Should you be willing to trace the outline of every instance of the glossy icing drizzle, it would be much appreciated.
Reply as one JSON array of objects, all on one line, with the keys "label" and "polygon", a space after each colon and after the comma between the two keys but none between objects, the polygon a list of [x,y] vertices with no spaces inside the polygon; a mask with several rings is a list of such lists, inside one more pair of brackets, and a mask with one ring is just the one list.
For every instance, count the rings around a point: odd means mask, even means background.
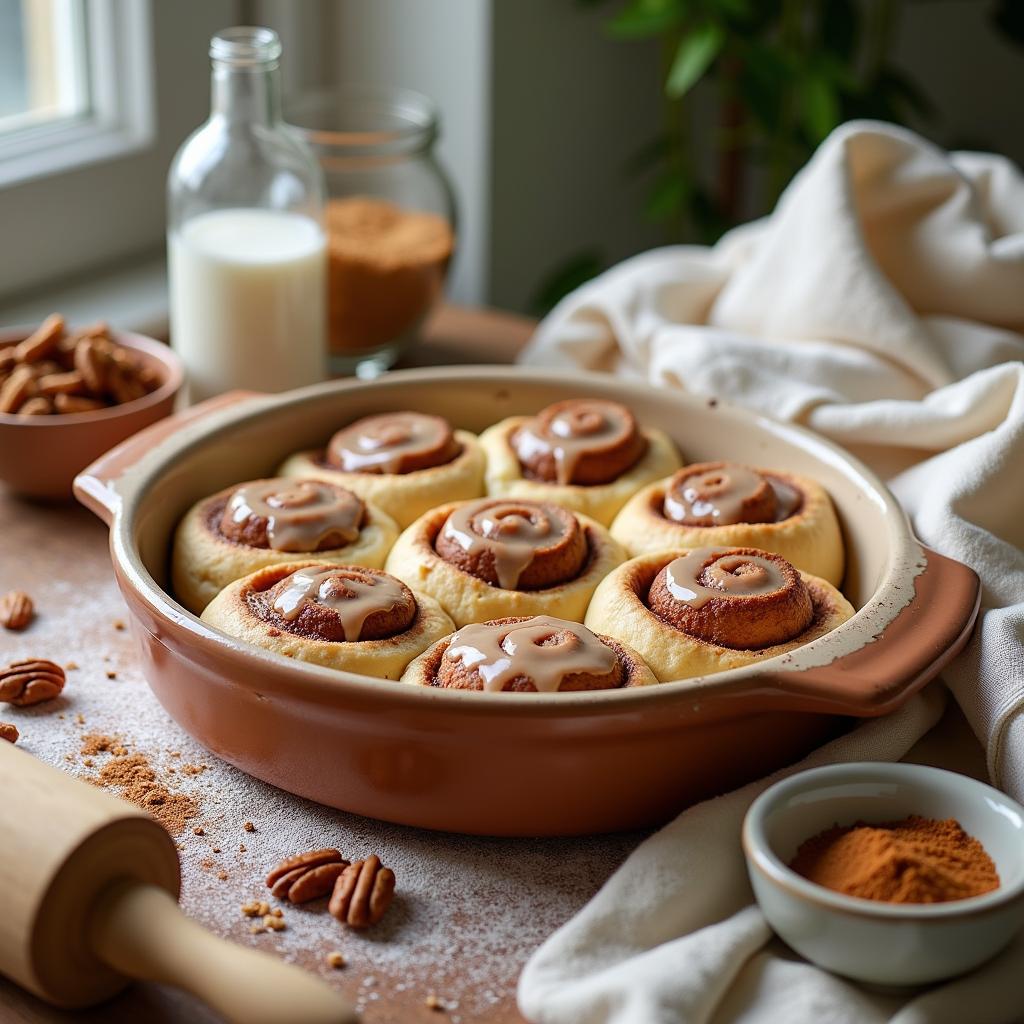
[{"label": "glossy icing drizzle", "polygon": [[401,584],[391,577],[362,573],[354,569],[325,568],[318,566],[312,566],[298,570],[287,577],[286,584],[273,603],[273,609],[287,621],[294,621],[306,605],[312,603],[329,609],[335,613],[342,624],[345,640],[350,642],[359,640],[365,620],[376,612],[391,612],[403,601],[404,591]]},{"label": "glossy icing drizzle", "polygon": [[526,463],[533,459],[550,453],[554,457],[557,482],[563,486],[572,482],[578,461],[583,455],[608,449],[626,442],[636,429],[631,413],[618,403],[593,399],[581,399],[566,403],[566,407],[546,422],[538,418],[532,419],[522,426],[516,435],[516,450],[521,461]]},{"label": "glossy icing drizzle", "polygon": [[[727,463],[701,473],[687,476],[666,491],[663,506],[664,515],[675,522],[686,523],[694,520],[712,518],[717,526],[756,521],[776,522],[789,518],[800,504],[801,497],[798,491],[780,479],[739,464]],[[765,484],[769,484],[774,496],[769,502],[773,513],[766,519],[750,519],[744,517],[744,505],[752,499]]]},{"label": "glossy icing drizzle", "polygon": [[567,675],[582,673],[603,676],[613,672],[617,663],[617,654],[583,625],[549,616],[537,616],[518,623],[495,624],[481,623],[464,626],[453,635],[444,657],[480,674],[485,691],[497,692],[518,675],[530,679],[538,692],[556,692]]},{"label": "glossy icing drizzle", "polygon": [[[712,599],[725,596],[739,599],[776,592],[786,587],[786,579],[775,562],[764,556],[718,552],[713,548],[698,548],[674,560],[666,567],[665,583],[673,598],[693,608],[699,608]],[[713,554],[714,560],[705,565]]]},{"label": "glossy icing drizzle", "polygon": [[345,472],[401,473],[404,462],[414,459],[421,459],[437,453],[438,457],[432,464],[440,464],[451,460],[453,443],[450,426],[440,417],[412,412],[396,412],[367,417],[359,420],[335,434],[330,443],[330,456]]},{"label": "glossy icing drizzle", "polygon": [[234,492],[228,502],[224,515],[225,520],[239,525],[254,517],[266,519],[268,545],[273,550],[293,552],[314,552],[328,536],[337,535],[342,546],[357,539],[364,512],[363,502],[349,491],[316,481],[277,479],[245,484]]},{"label": "glossy icing drizzle", "polygon": [[533,560],[537,551],[558,543],[566,534],[566,525],[543,504],[511,501],[502,502],[484,498],[484,502],[473,502],[455,510],[444,523],[443,533],[471,556],[488,550],[493,554],[495,570],[500,587],[507,590],[516,589],[520,576]]}]

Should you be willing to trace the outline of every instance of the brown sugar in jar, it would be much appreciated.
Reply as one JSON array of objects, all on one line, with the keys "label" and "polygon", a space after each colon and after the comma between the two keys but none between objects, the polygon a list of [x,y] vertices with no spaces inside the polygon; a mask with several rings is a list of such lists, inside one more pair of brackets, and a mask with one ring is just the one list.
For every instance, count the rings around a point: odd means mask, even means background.
[{"label": "brown sugar in jar", "polygon": [[328,242],[328,332],[330,352],[343,355],[372,351],[401,340],[414,331],[441,294],[454,243],[454,233],[448,220],[437,214],[406,209],[385,200],[361,196],[329,199],[326,210]]},{"label": "brown sugar in jar", "polygon": [[954,819],[934,820],[914,815],[901,820],[874,824],[859,822],[851,826],[829,828],[801,844],[790,867],[804,878],[845,895],[894,903],[935,903],[963,899],[994,890],[1001,884],[994,863],[979,841],[971,836]]}]

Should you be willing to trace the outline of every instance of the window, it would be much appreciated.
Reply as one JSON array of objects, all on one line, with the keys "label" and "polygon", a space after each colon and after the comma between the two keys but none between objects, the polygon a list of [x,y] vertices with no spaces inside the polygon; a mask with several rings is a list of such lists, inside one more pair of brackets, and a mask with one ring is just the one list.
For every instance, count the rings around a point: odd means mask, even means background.
[{"label": "window", "polygon": [[163,250],[165,179],[171,156],[189,132],[205,119],[209,110],[209,37],[217,30],[239,20],[238,0],[208,0],[177,3],[148,0],[0,0],[0,218],[6,244],[0,248],[0,301],[8,303],[48,292],[52,283],[91,276],[142,259],[157,259]]},{"label": "window", "polygon": [[0,0],[0,133],[5,135],[46,124],[74,119],[89,110],[89,93],[87,76],[83,0]]}]

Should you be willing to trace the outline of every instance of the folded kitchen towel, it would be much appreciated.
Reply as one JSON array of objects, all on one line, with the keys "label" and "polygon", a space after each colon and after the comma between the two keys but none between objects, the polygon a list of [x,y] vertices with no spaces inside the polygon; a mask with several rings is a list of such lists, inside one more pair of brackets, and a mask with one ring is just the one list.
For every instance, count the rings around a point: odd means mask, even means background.
[{"label": "folded kitchen towel", "polygon": [[[874,122],[853,122],[835,131],[785,192],[772,216],[729,233],[716,247],[671,246],[632,258],[569,295],[541,325],[522,359],[528,364],[602,369],[736,402],[817,430],[848,448],[886,477],[924,542],[976,568],[983,581],[982,617],[971,643],[943,675],[986,751],[992,781],[1019,799],[1024,797],[1024,359],[1024,177],[1012,163],[995,155],[944,152],[909,131]],[[692,809],[640,847],[591,903],[537,952],[522,975],[519,1000],[529,1019],[546,1022],[656,1024],[663,1021],[1006,1021],[1018,1019],[1024,1000],[1006,987],[1024,964],[1024,944],[1019,944],[981,972],[912,1000],[872,995],[775,950],[745,882],[739,850],[739,822],[763,782]],[[871,722],[816,754],[812,761],[859,758],[880,734],[888,740],[866,756],[896,760],[928,725],[914,703],[886,722]],[[979,984],[993,993],[982,1008],[976,1002]]]}]

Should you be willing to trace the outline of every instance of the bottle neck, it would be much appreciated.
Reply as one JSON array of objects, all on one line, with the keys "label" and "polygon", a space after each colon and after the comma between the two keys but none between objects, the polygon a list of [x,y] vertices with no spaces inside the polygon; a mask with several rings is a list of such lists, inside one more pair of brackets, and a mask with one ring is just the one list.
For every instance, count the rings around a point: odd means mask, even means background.
[{"label": "bottle neck", "polygon": [[236,68],[215,61],[213,65],[211,91],[211,118],[223,120],[233,125],[259,125],[272,126],[281,120],[281,107],[279,70],[276,62],[260,67]]}]

